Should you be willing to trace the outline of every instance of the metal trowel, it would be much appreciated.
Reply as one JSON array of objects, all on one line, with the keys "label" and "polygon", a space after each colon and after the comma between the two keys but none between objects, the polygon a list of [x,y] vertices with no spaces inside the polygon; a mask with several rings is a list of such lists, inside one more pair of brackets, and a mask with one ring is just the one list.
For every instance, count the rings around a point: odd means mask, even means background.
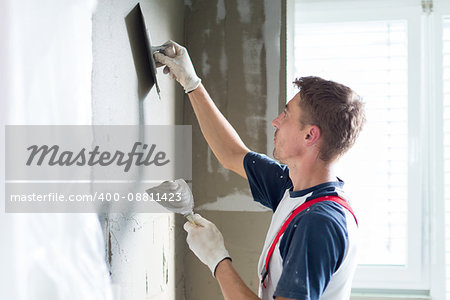
[{"label": "metal trowel", "polygon": [[[145,20],[140,4],[138,3],[133,9],[130,13],[128,18],[133,19],[133,24],[134,26],[131,30],[131,26],[128,24],[126,25],[130,27],[129,31],[132,31],[132,35],[134,36],[134,42],[133,44],[134,48],[140,48],[134,51],[137,53],[139,49],[139,54],[145,55],[147,59],[145,57],[141,57],[137,63],[139,64],[139,68],[148,68],[144,72],[151,76],[159,97],[161,100],[160,94],[160,90],[156,76],[157,70],[156,62],[153,55],[157,52],[167,55],[171,53],[175,53],[176,52],[170,44],[164,44],[160,46],[152,46],[150,32],[146,25]],[[170,50],[166,50],[170,47],[172,47]],[[149,71],[150,74],[146,73]],[[142,61],[145,59],[146,61]]]},{"label": "metal trowel", "polygon": [[154,53],[164,51],[165,48],[162,46],[156,47],[152,47],[150,34],[145,23],[145,20],[140,7],[140,6],[139,2],[137,5],[142,19],[143,30],[145,34],[145,43],[147,50],[148,57],[150,64],[151,74],[154,80],[154,81],[159,98],[161,99],[160,94],[160,90],[157,79],[156,74],[157,73],[155,60],[153,56]]},{"label": "metal trowel", "polygon": [[144,16],[140,5],[138,2],[127,15],[125,18],[126,25],[132,53],[138,79],[138,88],[139,98],[143,99],[154,85],[161,100],[160,91],[156,75],[157,71],[157,65],[153,55],[157,52],[160,52],[166,55],[175,55],[175,50],[171,44],[164,44],[160,46],[152,46],[150,32],[146,25]]}]

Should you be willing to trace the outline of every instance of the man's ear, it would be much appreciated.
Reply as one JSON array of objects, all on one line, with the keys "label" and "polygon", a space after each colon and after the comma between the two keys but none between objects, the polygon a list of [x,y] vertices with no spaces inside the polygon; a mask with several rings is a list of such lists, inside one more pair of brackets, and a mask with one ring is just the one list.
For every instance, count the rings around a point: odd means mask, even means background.
[{"label": "man's ear", "polygon": [[305,136],[305,141],[307,145],[312,145],[316,143],[319,139],[321,135],[320,129],[316,126],[315,125],[311,125],[308,130]]}]

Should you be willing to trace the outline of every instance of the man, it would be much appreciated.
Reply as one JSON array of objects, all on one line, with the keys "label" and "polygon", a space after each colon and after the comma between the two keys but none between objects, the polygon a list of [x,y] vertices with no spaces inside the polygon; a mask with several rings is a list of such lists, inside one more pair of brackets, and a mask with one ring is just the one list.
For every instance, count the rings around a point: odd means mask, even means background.
[{"label": "man", "polygon": [[[354,143],[365,121],[363,105],[358,96],[348,87],[316,77],[299,78],[294,82],[300,90],[289,102],[283,111],[272,123],[276,130],[274,137],[274,156],[281,164],[263,155],[250,151],[233,128],[219,111],[198,78],[186,49],[170,40],[171,49],[167,55],[155,54],[156,61],[167,66],[164,71],[177,79],[188,95],[204,136],[215,155],[224,167],[248,179],[254,199],[272,209],[274,213],[259,263],[258,269],[261,282],[258,296],[264,299],[349,299],[352,278],[356,267],[355,252],[355,240],[356,220],[342,190],[343,182],[332,174],[333,165]],[[214,224],[196,214],[195,221],[200,227],[187,222],[184,227],[188,234],[187,241],[191,249],[203,263],[207,264],[218,281],[225,299],[260,299],[242,281],[233,266],[223,242],[223,237]],[[284,231],[279,231],[284,226]]]}]

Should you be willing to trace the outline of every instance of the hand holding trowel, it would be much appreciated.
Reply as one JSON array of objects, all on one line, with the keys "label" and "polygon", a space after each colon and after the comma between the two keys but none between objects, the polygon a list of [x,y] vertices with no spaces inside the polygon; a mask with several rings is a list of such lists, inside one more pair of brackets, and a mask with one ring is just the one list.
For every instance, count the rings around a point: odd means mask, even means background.
[{"label": "hand holding trowel", "polygon": [[193,218],[193,212],[194,202],[193,195],[188,184],[182,179],[178,179],[173,181],[165,181],[159,185],[148,189],[146,191],[151,197],[157,193],[160,195],[165,194],[180,194],[179,200],[171,201],[158,201],[158,203],[164,207],[172,212],[181,214],[185,216],[192,224],[196,225]]}]

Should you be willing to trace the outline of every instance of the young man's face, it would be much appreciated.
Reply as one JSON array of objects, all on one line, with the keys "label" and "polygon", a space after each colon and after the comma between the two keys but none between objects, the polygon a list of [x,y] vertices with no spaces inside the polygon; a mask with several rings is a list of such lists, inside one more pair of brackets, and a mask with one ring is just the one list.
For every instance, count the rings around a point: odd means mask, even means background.
[{"label": "young man's face", "polygon": [[306,127],[302,129],[302,124],[300,123],[301,115],[301,109],[299,105],[300,99],[300,95],[298,92],[288,103],[285,109],[277,118],[272,121],[272,125],[277,129],[274,136],[274,150],[273,154],[275,159],[288,164],[291,159],[301,157],[305,150],[303,143]]}]

